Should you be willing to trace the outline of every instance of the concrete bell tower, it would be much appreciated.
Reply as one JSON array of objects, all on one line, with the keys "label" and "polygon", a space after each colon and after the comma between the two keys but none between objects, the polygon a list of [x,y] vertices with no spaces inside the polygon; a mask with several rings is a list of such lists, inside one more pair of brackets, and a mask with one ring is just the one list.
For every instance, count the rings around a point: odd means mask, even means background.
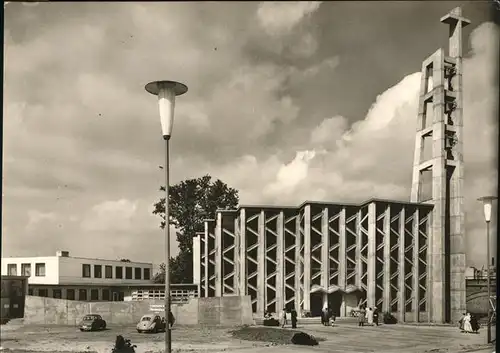
[{"label": "concrete bell tower", "polygon": [[[465,254],[464,198],[463,194],[464,176],[463,145],[462,63],[462,28],[471,23],[463,17],[459,7],[454,9],[448,14],[441,18],[441,22],[449,25],[449,48],[447,53],[441,48],[423,62],[413,169],[413,178],[411,196],[411,201],[430,203],[434,205],[432,214],[428,263],[427,264],[431,295],[427,309],[431,322],[455,322],[466,309],[465,272],[466,265]],[[425,196],[425,183],[430,189]]]}]

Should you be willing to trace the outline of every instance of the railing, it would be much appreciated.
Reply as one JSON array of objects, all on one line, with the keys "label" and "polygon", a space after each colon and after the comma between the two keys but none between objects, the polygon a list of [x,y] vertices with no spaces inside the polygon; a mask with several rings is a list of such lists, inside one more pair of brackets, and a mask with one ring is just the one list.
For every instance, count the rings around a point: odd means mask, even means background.
[{"label": "railing", "polygon": [[[475,275],[477,276],[467,276],[464,278],[468,281],[478,281],[478,282],[482,281],[486,282],[487,280],[487,275],[481,276]],[[493,285],[496,281],[496,274],[491,274],[490,279],[490,280]]]},{"label": "railing", "polygon": [[[165,290],[135,290],[137,291],[132,291],[131,296],[133,301],[154,300],[165,300]],[[190,299],[199,297],[198,289],[193,289],[189,290],[185,289],[175,289],[171,291],[171,302],[174,304],[178,304],[187,303]]]}]

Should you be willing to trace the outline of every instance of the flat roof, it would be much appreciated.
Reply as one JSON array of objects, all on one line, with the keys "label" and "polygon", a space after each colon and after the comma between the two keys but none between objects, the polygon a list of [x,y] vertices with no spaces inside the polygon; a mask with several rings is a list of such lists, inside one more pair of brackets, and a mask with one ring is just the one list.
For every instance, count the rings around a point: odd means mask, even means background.
[{"label": "flat roof", "polygon": [[[226,209],[218,209],[217,212],[222,213],[231,213],[238,212],[243,209],[251,209],[274,210],[298,210],[302,208],[307,205],[333,206],[342,207],[363,207],[371,203],[385,203],[402,205],[407,206],[411,206],[425,208],[430,209],[434,208],[432,204],[415,202],[397,200],[393,200],[378,198],[371,198],[367,200],[359,203],[351,202],[341,202],[319,201],[307,200],[297,206],[283,205],[247,205],[243,204],[239,206],[235,209],[230,210]],[[215,221],[212,219],[207,219],[204,221]]]},{"label": "flat roof", "polygon": [[4,259],[29,259],[52,258],[74,259],[85,260],[100,261],[107,262],[111,262],[124,264],[124,266],[126,266],[125,264],[129,264],[146,265],[151,266],[154,264],[151,262],[143,262],[133,261],[131,260],[130,262],[126,261],[122,261],[118,259],[110,259],[94,258],[74,256],[64,256],[54,255],[51,255],[47,256],[6,256],[1,258]]},{"label": "flat roof", "polygon": [[[159,288],[164,289],[165,285],[163,284],[146,283],[142,284],[130,284],[108,283],[110,284],[102,283],[69,283],[51,284],[47,284],[31,283],[30,286],[39,287],[63,287],[67,286],[76,287],[91,287],[95,288],[100,287],[111,288],[115,287],[124,288]],[[198,287],[198,284],[181,284],[171,283],[171,288],[194,287]],[[5,277],[16,277],[16,276],[2,276],[2,280]],[[17,276],[18,278],[22,276]]]}]

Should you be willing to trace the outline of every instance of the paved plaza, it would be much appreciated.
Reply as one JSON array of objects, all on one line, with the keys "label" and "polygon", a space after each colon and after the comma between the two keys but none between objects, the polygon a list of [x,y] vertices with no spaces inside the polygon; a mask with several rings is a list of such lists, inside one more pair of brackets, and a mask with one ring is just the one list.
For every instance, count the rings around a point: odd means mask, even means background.
[{"label": "paved plaza", "polygon": [[447,352],[459,352],[484,346],[486,339],[486,333],[483,329],[479,334],[463,334],[456,327],[444,326],[431,326],[389,325],[359,327],[354,323],[341,323],[337,326],[332,328],[319,325],[313,325],[301,328],[301,330],[319,337],[325,338],[326,342],[320,342],[319,346],[312,349],[316,351],[329,352],[359,353],[364,352],[398,352],[415,353],[432,352],[436,353]]}]

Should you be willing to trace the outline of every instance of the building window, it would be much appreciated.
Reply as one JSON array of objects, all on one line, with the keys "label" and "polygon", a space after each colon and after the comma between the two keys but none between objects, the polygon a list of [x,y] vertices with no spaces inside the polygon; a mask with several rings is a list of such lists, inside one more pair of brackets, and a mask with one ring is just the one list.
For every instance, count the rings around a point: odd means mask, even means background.
[{"label": "building window", "polygon": [[46,273],[45,263],[36,263],[35,266],[35,276],[42,277],[44,277]]},{"label": "building window", "polygon": [[53,289],[53,298],[61,299],[62,297],[62,293],[61,289]]},{"label": "building window", "polygon": [[31,264],[27,263],[23,263],[25,264],[21,264],[21,273],[23,276],[27,276],[30,277],[31,275]]},{"label": "building window", "polygon": [[91,289],[91,293],[90,296],[92,301],[98,301],[99,299],[99,294],[98,289]]},{"label": "building window", "polygon": [[123,267],[119,266],[118,265],[115,269],[115,278],[118,279],[122,279],[123,277]]},{"label": "building window", "polygon": [[67,289],[66,294],[66,299],[71,300],[75,300],[75,290],[73,289]]},{"label": "building window", "polygon": [[141,278],[142,273],[142,269],[140,268],[135,268],[135,278],[136,280],[140,280]]},{"label": "building window", "polygon": [[90,278],[91,276],[91,268],[90,264],[82,264],[82,277],[85,278]]},{"label": "building window", "polygon": [[150,269],[148,268],[144,268],[144,280],[150,280]]},{"label": "building window", "polygon": [[38,289],[38,296],[43,297],[48,297],[48,290],[46,289]]},{"label": "building window", "polygon": [[105,268],[105,278],[109,279],[113,278],[112,273],[112,266],[110,266],[106,265]]},{"label": "building window", "polygon": [[126,267],[125,270],[126,270],[125,274],[125,278],[128,279],[132,279],[132,267]]},{"label": "building window", "polygon": [[100,265],[94,265],[94,278],[102,278],[102,266]]},{"label": "building window", "polygon": [[17,264],[8,264],[7,267],[8,275],[11,276],[17,276]]},{"label": "building window", "polygon": [[34,292],[35,291],[31,288],[29,288],[28,291],[28,295],[33,296]]},{"label": "building window", "polygon": [[105,301],[110,301],[110,290],[108,289],[103,289],[102,292],[102,300]]},{"label": "building window", "polygon": [[87,290],[85,289],[79,289],[79,300],[82,301],[86,301],[87,299]]}]

